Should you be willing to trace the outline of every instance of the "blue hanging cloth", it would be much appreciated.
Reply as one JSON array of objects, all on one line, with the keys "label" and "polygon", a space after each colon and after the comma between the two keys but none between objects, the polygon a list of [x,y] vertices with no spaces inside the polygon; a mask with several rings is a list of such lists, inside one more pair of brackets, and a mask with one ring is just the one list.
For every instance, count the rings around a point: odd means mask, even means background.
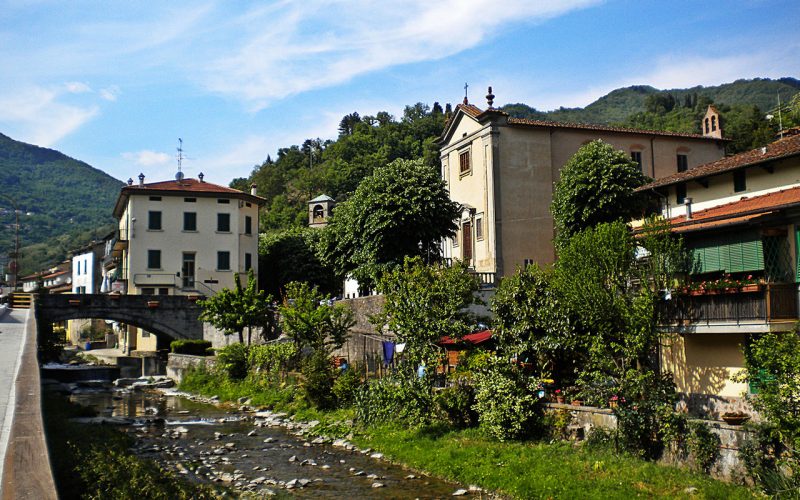
[{"label": "blue hanging cloth", "polygon": [[394,355],[395,347],[394,342],[388,341],[382,341],[383,352],[384,364],[388,366],[388,365],[392,363]]}]

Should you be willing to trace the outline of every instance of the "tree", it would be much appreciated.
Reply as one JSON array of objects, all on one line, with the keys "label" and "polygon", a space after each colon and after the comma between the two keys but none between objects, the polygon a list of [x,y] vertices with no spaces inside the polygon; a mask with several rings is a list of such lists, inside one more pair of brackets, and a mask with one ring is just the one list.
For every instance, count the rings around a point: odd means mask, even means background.
[{"label": "tree", "polygon": [[261,327],[265,335],[269,336],[273,329],[274,321],[274,311],[271,303],[273,299],[262,290],[258,290],[255,276],[251,269],[248,274],[248,283],[246,288],[242,288],[238,275],[235,281],[235,286],[233,290],[226,288],[205,300],[198,302],[202,309],[199,319],[208,322],[228,335],[237,333],[240,343],[244,343],[244,330],[248,329],[247,345],[251,343],[251,332],[253,327]]},{"label": "tree", "polygon": [[379,282],[378,289],[386,298],[383,313],[376,318],[375,323],[381,329],[385,326],[397,336],[399,342],[406,343],[406,357],[414,364],[422,362],[429,366],[433,365],[441,351],[435,344],[443,337],[459,338],[470,332],[471,318],[465,309],[476,301],[474,294],[478,288],[478,282],[462,263],[456,263],[451,267],[425,264],[420,257],[406,258],[402,265],[386,273]]},{"label": "tree", "polygon": [[286,293],[283,303],[279,308],[282,331],[296,342],[301,349],[306,347],[329,355],[333,349],[341,347],[347,339],[350,327],[354,324],[352,310],[343,303],[329,304],[329,298],[321,293],[317,288],[302,282],[293,282],[286,285]]},{"label": "tree", "polygon": [[343,277],[335,275],[330,268],[323,265],[318,256],[317,250],[318,242],[322,235],[321,230],[310,228],[294,228],[284,230],[272,231],[260,235],[259,242],[259,281],[263,289],[275,296],[279,296],[285,293],[285,288],[288,283],[295,281],[306,282],[318,288],[322,293],[337,295],[341,293]]},{"label": "tree", "polygon": [[593,227],[600,223],[621,220],[630,220],[635,215],[640,215],[646,204],[645,197],[639,193],[635,193],[634,189],[644,184],[647,180],[636,164],[622,152],[599,140],[583,145],[561,170],[560,179],[556,184],[551,207],[557,232],[556,239],[557,246],[561,247],[570,236],[584,229]]},{"label": "tree", "polygon": [[405,256],[421,256],[425,262],[437,262],[441,257],[440,240],[455,234],[457,217],[460,211],[459,205],[450,200],[444,183],[435,170],[427,166],[420,160],[395,160],[363,180],[350,199],[338,205],[335,213],[325,231],[325,241],[323,247],[323,260],[334,267],[335,272],[342,275],[350,273],[360,282],[367,285],[377,282],[383,273],[402,263]]}]

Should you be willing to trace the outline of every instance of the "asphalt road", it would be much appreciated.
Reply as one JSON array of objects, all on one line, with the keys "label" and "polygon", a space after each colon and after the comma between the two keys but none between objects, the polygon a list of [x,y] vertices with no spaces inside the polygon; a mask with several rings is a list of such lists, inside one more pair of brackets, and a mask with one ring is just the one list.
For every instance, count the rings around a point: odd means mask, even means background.
[{"label": "asphalt road", "polygon": [[5,313],[0,312],[0,477],[3,477],[3,471],[13,420],[16,399],[15,384],[19,370],[24,345],[26,324],[30,310],[12,310]]}]

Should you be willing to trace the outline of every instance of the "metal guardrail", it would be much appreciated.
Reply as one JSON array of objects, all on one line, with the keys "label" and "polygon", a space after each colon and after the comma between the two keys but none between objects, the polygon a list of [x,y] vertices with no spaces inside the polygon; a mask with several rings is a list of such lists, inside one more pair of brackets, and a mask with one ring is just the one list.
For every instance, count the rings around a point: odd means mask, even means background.
[{"label": "metal guardrail", "polygon": [[685,294],[673,295],[673,299],[660,304],[661,319],[668,324],[707,324],[754,322],[765,322],[798,319],[798,300],[797,285],[790,284],[768,284],[758,291],[733,290],[729,291],[714,291],[701,294]]}]

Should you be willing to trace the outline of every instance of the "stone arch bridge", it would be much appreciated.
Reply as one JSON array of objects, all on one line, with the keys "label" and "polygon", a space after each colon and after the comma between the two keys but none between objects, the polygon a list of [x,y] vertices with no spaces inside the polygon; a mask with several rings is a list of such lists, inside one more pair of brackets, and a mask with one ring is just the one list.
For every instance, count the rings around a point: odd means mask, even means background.
[{"label": "stone arch bridge", "polygon": [[49,327],[56,322],[78,319],[103,319],[116,321],[144,329],[156,335],[159,345],[166,344],[171,340],[186,339],[203,339],[203,322],[198,319],[201,311],[195,300],[185,296],[149,295],[74,294],[54,294],[52,295],[39,295],[36,299],[36,314],[39,327]]}]

